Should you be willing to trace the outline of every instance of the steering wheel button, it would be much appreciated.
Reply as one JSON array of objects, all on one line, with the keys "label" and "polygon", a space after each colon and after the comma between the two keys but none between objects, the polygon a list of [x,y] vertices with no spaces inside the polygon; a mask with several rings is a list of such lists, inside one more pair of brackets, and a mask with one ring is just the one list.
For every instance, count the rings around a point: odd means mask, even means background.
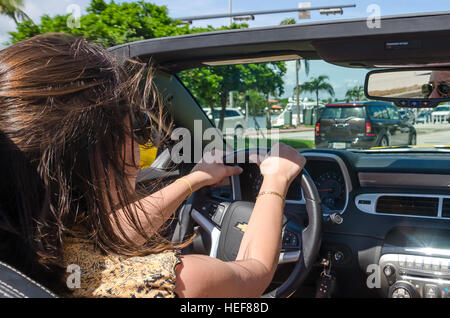
[{"label": "steering wheel button", "polygon": [[216,206],[215,213],[213,212],[214,213],[212,217],[212,221],[216,223],[217,225],[221,225],[224,215],[225,210],[225,206],[221,204],[217,205]]}]

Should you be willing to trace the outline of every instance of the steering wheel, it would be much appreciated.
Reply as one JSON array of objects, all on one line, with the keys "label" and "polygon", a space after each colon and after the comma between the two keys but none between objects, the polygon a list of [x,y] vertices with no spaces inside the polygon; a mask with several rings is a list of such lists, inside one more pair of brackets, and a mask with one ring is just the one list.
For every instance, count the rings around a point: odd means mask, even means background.
[{"label": "steering wheel", "polygon": [[[234,261],[237,255],[242,238],[254,207],[254,202],[236,200],[232,202],[216,200],[204,197],[203,193],[200,191],[193,194],[180,209],[177,226],[172,241],[181,242],[184,238],[189,228],[193,226],[194,221],[207,233],[211,248],[208,255],[225,261]],[[308,218],[308,226],[304,229],[298,226],[283,226],[283,247],[280,253],[279,263],[295,262],[295,266],[288,278],[278,287],[262,296],[264,298],[282,298],[291,296],[304,281],[317,257],[321,242],[322,216],[320,197],[316,187],[313,181],[306,170],[302,169],[296,180],[301,185]],[[285,244],[286,240],[290,244]]]}]

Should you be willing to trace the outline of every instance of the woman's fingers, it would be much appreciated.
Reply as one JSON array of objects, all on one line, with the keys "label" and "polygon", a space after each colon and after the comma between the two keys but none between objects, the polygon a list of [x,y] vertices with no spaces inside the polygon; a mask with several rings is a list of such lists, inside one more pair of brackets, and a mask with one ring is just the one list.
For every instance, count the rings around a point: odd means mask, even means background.
[{"label": "woman's fingers", "polygon": [[238,175],[242,173],[243,171],[243,169],[239,166],[233,166],[225,165],[226,172],[226,176]]}]

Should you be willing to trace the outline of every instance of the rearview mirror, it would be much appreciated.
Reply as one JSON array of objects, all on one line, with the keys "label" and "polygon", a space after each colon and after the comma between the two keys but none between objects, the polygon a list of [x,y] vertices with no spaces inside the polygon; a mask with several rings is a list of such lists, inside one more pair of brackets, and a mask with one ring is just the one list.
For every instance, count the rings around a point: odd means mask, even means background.
[{"label": "rearview mirror", "polygon": [[436,106],[442,102],[450,101],[450,68],[404,68],[398,69],[377,70],[369,72],[366,76],[365,85],[365,94],[368,99],[380,100],[394,102],[397,106],[402,107],[427,108]]}]

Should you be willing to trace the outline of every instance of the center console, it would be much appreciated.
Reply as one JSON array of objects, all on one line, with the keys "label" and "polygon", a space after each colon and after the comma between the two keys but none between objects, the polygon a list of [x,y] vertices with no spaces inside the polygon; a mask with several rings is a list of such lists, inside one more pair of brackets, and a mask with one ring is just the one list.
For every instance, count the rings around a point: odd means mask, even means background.
[{"label": "center console", "polygon": [[450,298],[450,258],[433,257],[425,256],[398,254],[385,254],[380,258],[380,262],[382,289],[387,293],[389,298]]},{"label": "center console", "polygon": [[430,230],[406,228],[396,228],[386,239],[379,262],[381,289],[384,295],[393,298],[450,298],[450,233],[446,231]]}]

